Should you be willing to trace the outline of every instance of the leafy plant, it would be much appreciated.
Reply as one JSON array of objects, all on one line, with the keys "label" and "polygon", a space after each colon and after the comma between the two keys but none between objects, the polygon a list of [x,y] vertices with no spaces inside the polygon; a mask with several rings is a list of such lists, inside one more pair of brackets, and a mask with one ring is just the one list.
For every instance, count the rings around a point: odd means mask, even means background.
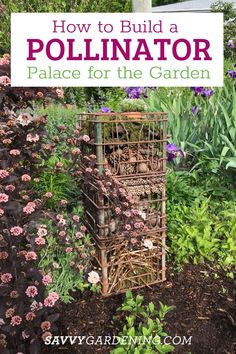
[{"label": "leafy plant", "polygon": [[119,319],[123,326],[123,330],[119,333],[119,337],[128,339],[124,342],[121,341],[111,353],[114,354],[123,354],[127,353],[134,354],[143,354],[148,353],[152,354],[159,353],[168,353],[173,351],[174,347],[170,345],[162,344],[162,338],[167,336],[167,334],[164,330],[164,326],[166,325],[165,318],[166,314],[175,307],[164,305],[160,302],[160,306],[159,310],[156,310],[154,305],[151,301],[148,305],[143,305],[144,297],[139,295],[135,299],[130,291],[126,291],[124,302],[121,307],[117,309],[118,314],[115,318]]},{"label": "leafy plant", "polygon": [[125,98],[120,104],[120,110],[123,112],[143,112],[147,110],[147,106],[143,100],[144,99],[137,99]]},{"label": "leafy plant", "polygon": [[[70,215],[66,213],[56,215],[51,213],[49,214],[47,219],[42,219],[41,221],[44,226],[45,224],[45,244],[40,253],[40,261],[39,266],[43,273],[51,274],[52,278],[52,282],[48,286],[48,290],[58,292],[60,299],[67,304],[73,300],[71,293],[77,290],[83,290],[89,287],[87,276],[88,271],[92,268],[91,259],[92,261],[93,247],[89,236],[86,232],[86,229],[80,221],[80,216],[82,213],[82,208],[74,214]],[[99,289],[98,284],[95,286],[89,288],[96,291]]]}]

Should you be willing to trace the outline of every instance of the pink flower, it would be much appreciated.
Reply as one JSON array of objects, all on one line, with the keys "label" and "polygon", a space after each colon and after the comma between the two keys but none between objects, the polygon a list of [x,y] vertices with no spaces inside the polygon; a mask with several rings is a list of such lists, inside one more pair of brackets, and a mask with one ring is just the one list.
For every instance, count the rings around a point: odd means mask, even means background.
[{"label": "pink flower", "polygon": [[68,204],[68,201],[64,199],[63,199],[61,200],[60,201],[60,205],[64,206]]},{"label": "pink flower", "polygon": [[65,237],[66,236],[66,232],[63,230],[59,232],[59,236],[61,237]]},{"label": "pink flower", "polygon": [[65,250],[66,253],[71,253],[73,250],[73,248],[69,247],[68,246]]},{"label": "pink flower", "polygon": [[63,89],[61,89],[57,88],[56,91],[57,97],[59,98],[63,98],[64,97],[64,93]]},{"label": "pink flower", "polygon": [[7,58],[0,58],[0,65],[8,65],[10,62]]},{"label": "pink flower", "polygon": [[89,167],[85,169],[86,172],[91,173],[93,171],[91,167],[90,169]]},{"label": "pink flower", "polygon": [[57,214],[56,216],[56,220],[58,220],[58,221],[62,219],[63,219],[63,215],[61,214]]},{"label": "pink flower", "polygon": [[73,221],[78,222],[79,222],[80,218],[78,215],[73,215],[72,217]]},{"label": "pink flower", "polygon": [[55,300],[56,302],[59,298],[59,295],[55,292],[50,292],[48,296],[49,296]]},{"label": "pink flower", "polygon": [[80,228],[81,231],[84,232],[86,231],[86,227],[83,225],[81,225]]},{"label": "pink flower", "polygon": [[83,135],[82,138],[82,140],[86,142],[90,141],[90,137],[87,135]]},{"label": "pink flower", "polygon": [[34,312],[28,312],[25,317],[27,321],[32,321],[36,316]]},{"label": "pink flower", "polygon": [[27,214],[31,214],[35,211],[36,205],[34,202],[31,202],[27,203],[27,205],[23,208],[23,212]]},{"label": "pink flower", "polygon": [[75,237],[78,239],[80,239],[84,237],[83,233],[81,232],[76,232]]},{"label": "pink flower", "polygon": [[6,188],[6,190],[11,192],[15,190],[15,186],[11,184],[10,185],[6,185],[5,190]]},{"label": "pink flower", "polygon": [[0,253],[0,260],[4,260],[8,258],[9,256],[7,252],[3,251],[1,252]]},{"label": "pink flower", "polygon": [[41,226],[40,226],[37,232],[37,235],[40,237],[46,236],[47,235],[47,231],[46,228],[45,228]]},{"label": "pink flower", "polygon": [[23,233],[23,229],[19,226],[15,226],[10,229],[10,233],[14,236],[18,236]]},{"label": "pink flower", "polygon": [[25,174],[21,176],[21,180],[25,182],[27,182],[31,180],[31,179],[30,175],[26,174]]},{"label": "pink flower", "polygon": [[23,113],[21,114],[20,114],[16,120],[20,125],[25,126],[29,125],[33,120],[34,119],[30,116],[31,115],[27,113]]},{"label": "pink flower", "polygon": [[9,77],[5,75],[6,76],[0,76],[0,85],[7,86],[9,86],[11,83],[11,81]]},{"label": "pink flower", "polygon": [[12,290],[14,291],[11,291],[10,296],[12,298],[17,298],[19,295],[17,291],[16,290]]},{"label": "pink flower", "polygon": [[0,217],[4,215],[4,210],[0,208]]},{"label": "pink flower", "polygon": [[11,154],[9,155],[18,156],[20,155],[20,150],[16,149],[12,149],[12,151],[11,149],[9,153]]},{"label": "pink flower", "polygon": [[31,142],[35,142],[39,141],[39,135],[37,134],[29,133],[28,135],[27,133],[26,141]]},{"label": "pink flower", "polygon": [[51,326],[51,323],[49,321],[45,321],[41,323],[41,327],[42,331],[45,331],[43,332],[50,330]]},{"label": "pink flower", "polygon": [[29,333],[28,335],[26,331],[22,331],[22,338],[25,339],[29,338],[30,337]]},{"label": "pink flower", "polygon": [[28,297],[32,297],[32,298],[36,296],[38,293],[38,291],[36,287],[34,286],[28,286],[25,292]]},{"label": "pink flower", "polygon": [[5,273],[1,275],[1,279],[2,283],[7,283],[11,281],[12,279],[12,274],[10,273]]},{"label": "pink flower", "polygon": [[119,188],[119,192],[123,194],[126,192],[124,188]]},{"label": "pink flower", "polygon": [[130,231],[131,229],[131,225],[130,224],[126,224],[124,227],[125,230]]},{"label": "pink flower", "polygon": [[58,294],[55,292],[51,292],[44,300],[44,306],[47,307],[52,307],[54,306],[56,302],[59,298]]},{"label": "pink flower", "polygon": [[9,176],[9,172],[6,170],[0,170],[0,178],[3,179]]},{"label": "pink flower", "polygon": [[40,246],[41,245],[45,245],[46,243],[46,242],[45,238],[41,237],[37,237],[35,240],[35,243]]},{"label": "pink flower", "polygon": [[76,148],[71,151],[72,155],[79,155],[81,152],[82,151],[78,148]]},{"label": "pink flower", "polygon": [[8,308],[5,313],[5,317],[7,318],[11,318],[14,314],[15,312],[14,308]]},{"label": "pink flower", "polygon": [[35,260],[37,260],[37,254],[33,251],[28,251],[30,252],[26,252],[25,257],[26,261]]},{"label": "pink flower", "polygon": [[39,310],[43,308],[43,304],[41,302],[33,301],[34,302],[30,305],[31,311],[35,311]]},{"label": "pink flower", "polygon": [[47,198],[51,198],[53,195],[53,193],[49,192],[47,192],[43,195]]},{"label": "pink flower", "polygon": [[0,203],[4,203],[3,202],[5,203],[8,202],[9,198],[7,194],[3,193],[0,193]]},{"label": "pink flower", "polygon": [[107,169],[106,171],[105,169],[105,175],[107,176],[111,176],[112,175],[111,171]]},{"label": "pink flower", "polygon": [[49,275],[44,275],[42,279],[43,284],[46,286],[50,284],[51,282],[52,284],[52,279],[51,275],[47,274]]},{"label": "pink flower", "polygon": [[141,227],[141,223],[137,222],[135,224],[134,222],[134,226],[137,230],[138,229]]},{"label": "pink flower", "polygon": [[126,211],[125,210],[124,215],[129,218],[130,216],[131,218],[131,214],[132,215],[130,211]]},{"label": "pink flower", "polygon": [[115,213],[118,214],[122,213],[121,212],[121,208],[120,207],[116,207],[115,209]]},{"label": "pink flower", "polygon": [[16,326],[20,325],[21,321],[22,323],[22,318],[19,316],[13,316],[11,320],[11,324],[12,326]]},{"label": "pink flower", "polygon": [[47,331],[48,332],[44,332],[42,335],[42,340],[45,341],[48,339],[46,338],[51,338],[52,337],[52,333]]}]

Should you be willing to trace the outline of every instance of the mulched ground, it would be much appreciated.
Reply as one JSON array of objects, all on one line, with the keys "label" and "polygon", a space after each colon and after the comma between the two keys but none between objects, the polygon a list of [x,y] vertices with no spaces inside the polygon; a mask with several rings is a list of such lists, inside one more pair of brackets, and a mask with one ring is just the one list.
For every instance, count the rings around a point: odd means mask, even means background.
[{"label": "mulched ground", "polygon": [[[166,318],[168,323],[165,329],[170,336],[192,336],[192,344],[176,347],[175,353],[182,354],[236,354],[236,282],[227,278],[222,271],[217,271],[209,265],[186,265],[180,273],[171,269],[166,283],[134,291],[134,295],[139,294],[144,295],[146,304],[151,301],[158,307],[159,301],[165,304],[176,306],[175,310],[171,311]],[[108,298],[103,298],[99,295],[86,292],[82,295],[78,293],[75,301],[71,304],[61,306],[61,317],[59,321],[59,335],[81,336],[86,335],[99,336],[118,335],[119,329],[112,319],[116,310],[121,304],[123,300],[123,295],[119,295]],[[112,348],[107,346],[69,345],[51,346],[43,349],[44,354],[90,354],[94,353],[109,354]]]}]

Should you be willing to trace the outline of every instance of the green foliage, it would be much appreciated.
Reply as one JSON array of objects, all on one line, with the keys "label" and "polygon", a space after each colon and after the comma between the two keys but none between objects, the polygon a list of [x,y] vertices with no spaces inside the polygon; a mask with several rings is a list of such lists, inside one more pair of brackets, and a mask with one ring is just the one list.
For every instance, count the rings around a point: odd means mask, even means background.
[{"label": "green foliage", "polygon": [[139,99],[125,98],[120,103],[120,108],[121,112],[143,112],[147,110],[147,106],[143,99]]},{"label": "green foliage", "polygon": [[[53,221],[49,219],[42,219],[41,222],[47,225],[48,234],[46,237],[46,244],[42,249],[40,253],[40,261],[39,266],[41,270],[47,274],[51,274],[53,282],[47,286],[47,290],[57,292],[61,300],[66,303],[73,301],[72,292],[79,290],[83,291],[85,289],[90,287],[91,290],[97,290],[97,288],[93,285],[92,289],[90,285],[87,281],[85,275],[91,267],[90,260],[90,253],[93,248],[92,248],[89,235],[85,235],[82,239],[77,239],[76,234],[77,230],[76,225],[70,222],[70,216],[66,214],[65,219],[67,224],[64,229],[66,233],[66,237],[61,237],[59,234],[60,231]],[[73,247],[72,251],[67,253],[65,251],[66,247]],[[79,210],[74,210],[78,216],[78,213],[82,214],[82,209]],[[80,255],[78,251],[80,248]]]},{"label": "green foliage", "polygon": [[233,189],[229,189],[225,180],[223,183],[223,178],[216,177],[209,179],[201,180],[199,175],[171,173],[168,176],[168,189],[167,216],[168,232],[169,252],[177,264],[188,262],[198,263],[207,260],[214,261],[225,269],[229,268],[235,264],[236,254],[236,230],[235,226],[236,214],[236,208],[235,201],[236,193]]},{"label": "green foliage", "polygon": [[152,0],[152,6],[160,6],[176,3],[184,1],[182,0]]},{"label": "green foliage", "polygon": [[49,1],[39,0],[1,0],[0,7],[0,41],[1,45],[0,48],[0,54],[10,51],[10,16],[12,12],[66,12],[70,13],[77,12],[131,12],[131,0],[117,0],[113,1],[107,0],[76,0],[72,1],[62,0],[53,0]]},{"label": "green foliage", "polygon": [[[236,150],[234,146],[236,139],[236,93],[234,80],[226,76],[224,87],[215,89],[215,93],[210,97],[194,96],[194,93],[188,88],[160,88],[153,92],[147,102],[150,111],[163,111],[168,112],[169,118],[168,126],[171,138],[170,141],[181,147],[183,150],[188,152],[188,158],[187,162],[195,169],[200,169],[207,171],[217,172],[223,168],[234,168],[236,165]],[[192,114],[192,109],[195,105],[199,108],[197,114]],[[176,159],[175,162],[180,164],[186,161]],[[230,63],[226,61],[226,69],[229,69]]]},{"label": "green foliage", "polygon": [[[223,12],[224,14],[224,45],[225,51],[224,49],[225,58],[231,58],[232,60],[236,60],[236,12],[233,7],[233,2],[229,2],[217,1],[211,5],[211,11],[214,12]],[[233,40],[234,42],[235,47],[233,48],[229,48],[227,44],[229,40]]]},{"label": "green foliage", "polygon": [[[135,299],[130,291],[127,291],[126,293],[124,302],[121,307],[117,309],[118,314],[117,318],[122,318],[123,329],[119,334],[120,337],[124,337],[128,339],[125,343],[121,341],[111,353],[114,354],[123,354],[127,353],[132,354],[143,354],[148,353],[152,354],[159,353],[168,353],[173,351],[174,347],[170,345],[162,344],[162,338],[167,336],[164,330],[164,326],[166,325],[165,318],[166,314],[175,307],[164,305],[160,302],[160,307],[158,311],[155,308],[154,304],[151,302],[147,305],[142,304],[144,300],[143,296],[138,295]],[[143,340],[135,341],[136,337],[143,338]]]},{"label": "green foliage", "polygon": [[55,172],[55,168],[49,168],[50,164],[54,164],[56,162],[61,161],[56,157],[52,157],[47,163],[49,164],[44,168],[46,169],[40,176],[40,182],[38,183],[33,182],[33,188],[38,192],[41,197],[48,192],[52,192],[52,197],[48,199],[46,203],[46,207],[56,211],[60,206],[60,201],[65,199],[68,203],[68,207],[70,210],[78,204],[78,199],[80,196],[80,190],[78,182],[69,175],[63,172]]}]

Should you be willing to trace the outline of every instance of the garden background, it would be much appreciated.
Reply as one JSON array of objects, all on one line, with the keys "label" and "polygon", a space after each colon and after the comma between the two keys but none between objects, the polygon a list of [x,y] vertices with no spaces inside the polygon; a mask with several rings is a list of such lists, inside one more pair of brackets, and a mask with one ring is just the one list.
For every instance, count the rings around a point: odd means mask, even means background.
[{"label": "garden background", "polygon": [[[113,111],[119,111],[121,102],[127,96],[127,90],[120,88],[86,88],[14,89],[9,86],[10,68],[10,42],[10,12],[128,12],[132,9],[130,0],[112,1],[103,0],[51,1],[24,1],[0,0],[0,132],[1,136],[0,242],[1,281],[0,288],[0,343],[1,353],[28,353],[58,353],[60,348],[60,353],[91,353],[91,347],[67,344],[54,347],[39,346],[40,342],[52,333],[64,335],[105,335],[109,334],[134,336],[153,333],[165,337],[165,331],[172,335],[193,335],[191,347],[176,345],[175,353],[234,353],[236,349],[236,300],[235,279],[236,251],[236,66],[236,14],[231,5],[219,2],[212,6],[212,11],[223,11],[225,15],[225,79],[223,88],[151,88],[142,98],[149,112],[167,112],[169,144],[175,144],[177,148],[174,158],[169,162],[167,175],[168,281],[161,285],[106,299],[99,295],[99,269],[95,269],[93,260],[94,248],[93,241],[81,221],[83,214],[80,187],[80,171],[76,168],[80,153],[76,139],[81,139],[77,113],[84,112],[98,112],[105,107]],[[92,351],[102,353],[158,353],[170,352],[175,348],[170,345],[131,345],[94,346]],[[145,92],[140,86],[138,92]]]}]

